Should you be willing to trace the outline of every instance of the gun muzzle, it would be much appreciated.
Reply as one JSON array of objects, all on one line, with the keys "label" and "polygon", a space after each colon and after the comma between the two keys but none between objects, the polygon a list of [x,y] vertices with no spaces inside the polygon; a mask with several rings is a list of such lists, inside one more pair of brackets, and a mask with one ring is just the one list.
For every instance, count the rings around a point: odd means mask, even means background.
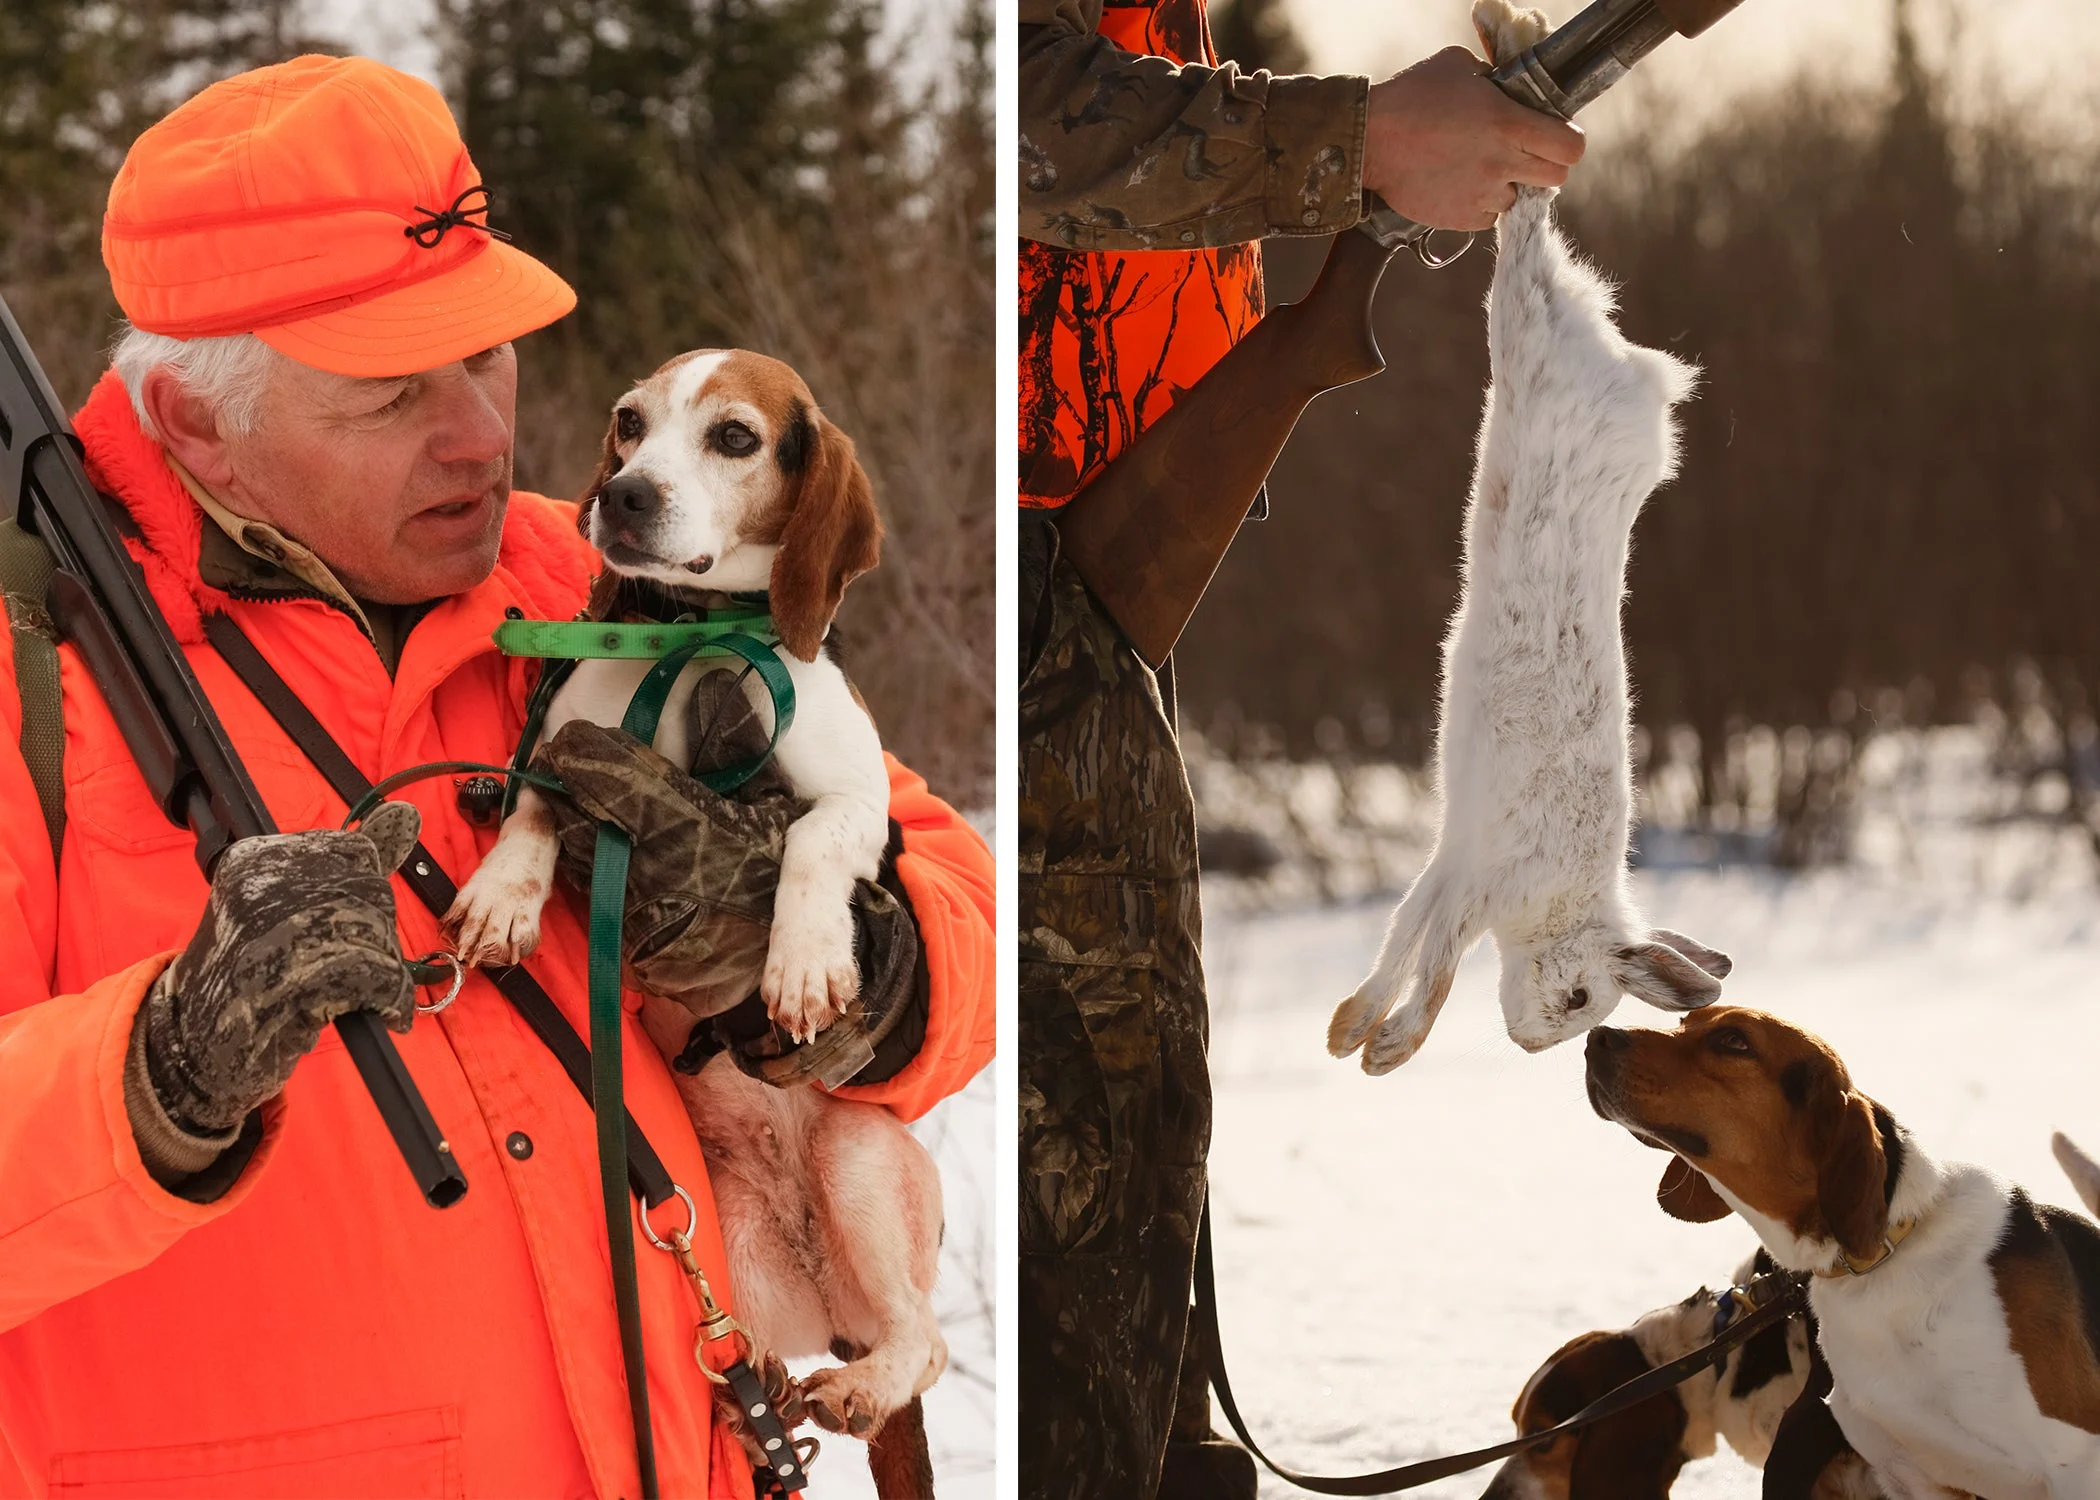
[{"label": "gun muzzle", "polygon": [[1599,0],[1519,57],[1497,68],[1491,76],[1497,84],[1520,102],[1567,119],[1608,89],[1672,34],[1696,36],[1743,0]]}]

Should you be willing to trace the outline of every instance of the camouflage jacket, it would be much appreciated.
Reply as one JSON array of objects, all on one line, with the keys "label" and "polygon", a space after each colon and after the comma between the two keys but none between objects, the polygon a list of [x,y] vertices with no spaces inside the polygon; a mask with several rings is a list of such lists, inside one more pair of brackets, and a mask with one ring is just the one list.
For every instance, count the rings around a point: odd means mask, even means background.
[{"label": "camouflage jacket", "polygon": [[[1020,226],[1022,235],[1068,249],[1140,251],[1234,244],[1277,234],[1332,235],[1361,218],[1361,173],[1369,83],[1363,76],[1277,77],[1265,71],[1244,74],[1230,61],[1215,68],[1127,52],[1099,35],[1105,0],[1020,0]],[[1202,56],[1200,38],[1171,49],[1183,56]]]}]

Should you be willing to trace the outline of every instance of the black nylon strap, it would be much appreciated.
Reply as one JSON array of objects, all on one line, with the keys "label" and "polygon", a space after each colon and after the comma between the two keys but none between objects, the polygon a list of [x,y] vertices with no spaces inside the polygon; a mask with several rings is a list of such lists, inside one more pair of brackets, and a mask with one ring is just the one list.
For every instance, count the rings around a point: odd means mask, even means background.
[{"label": "black nylon strap", "polygon": [[[1213,1389],[1233,1431],[1248,1450],[1275,1474],[1296,1487],[1323,1494],[1357,1496],[1389,1494],[1411,1489],[1541,1445],[1627,1409],[1672,1388],[1699,1371],[1721,1363],[1729,1351],[1767,1327],[1807,1308],[1806,1278],[1787,1273],[1757,1278],[1751,1285],[1754,1310],[1697,1351],[1615,1388],[1555,1427],[1486,1448],[1357,1476],[1314,1476],[1283,1468],[1268,1458],[1250,1436],[1233,1397],[1224,1362],[1216,1307],[1210,1206],[1206,1198],[1200,1227],[1194,1274],[1195,1314]],[[1762,1288],[1772,1300],[1756,1294]]]},{"label": "black nylon strap", "polygon": [[807,1474],[800,1455],[748,1359],[739,1359],[721,1373],[769,1461],[757,1471],[762,1484],[769,1473],[772,1479],[765,1493],[775,1495],[798,1493],[807,1488]]},{"label": "black nylon strap", "polygon": [[[345,802],[354,806],[372,786],[239,627],[221,612],[205,619],[206,636],[234,671]],[[587,1103],[592,1098],[589,1048],[535,978],[521,964],[483,970],[557,1060]],[[672,1178],[630,1114],[627,1119],[628,1171],[631,1186],[648,1207],[655,1208],[673,1197]],[[418,842],[400,874],[433,915],[442,917],[456,897],[457,888],[427,848]]]}]

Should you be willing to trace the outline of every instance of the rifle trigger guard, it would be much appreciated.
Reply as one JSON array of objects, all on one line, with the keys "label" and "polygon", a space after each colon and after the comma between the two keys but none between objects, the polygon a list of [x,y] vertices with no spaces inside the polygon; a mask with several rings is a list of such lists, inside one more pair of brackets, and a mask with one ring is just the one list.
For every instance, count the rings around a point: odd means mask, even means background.
[{"label": "rifle trigger guard", "polygon": [[1411,246],[1420,262],[1430,270],[1438,270],[1449,266],[1462,257],[1472,247],[1476,236],[1468,231],[1457,249],[1447,255],[1439,256],[1431,249],[1431,242],[1438,231],[1432,228],[1412,241]]}]

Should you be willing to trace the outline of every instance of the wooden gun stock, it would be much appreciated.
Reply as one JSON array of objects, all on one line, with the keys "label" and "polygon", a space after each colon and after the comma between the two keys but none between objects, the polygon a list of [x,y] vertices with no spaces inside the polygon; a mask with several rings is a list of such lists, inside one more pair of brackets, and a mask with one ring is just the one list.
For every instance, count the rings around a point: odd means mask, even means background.
[{"label": "wooden gun stock", "polygon": [[[1315,285],[1303,302],[1275,308],[1057,516],[1063,551],[1143,659],[1155,668],[1163,664],[1204,593],[1302,412],[1316,395],[1379,373],[1385,365],[1371,328],[1371,306],[1382,272],[1396,250],[1427,232],[1373,201],[1366,225],[1338,235]],[[1490,76],[1516,101],[1566,118],[1606,90],[1669,35],[1701,32],[1743,0],[1597,0],[1574,19]]]},{"label": "wooden gun stock", "polygon": [[1353,230],[1338,236],[1314,287],[1303,301],[1274,308],[1161,418],[1058,515],[1061,548],[1145,661],[1158,668],[1172,650],[1305,407],[1320,393],[1376,375],[1386,367],[1371,327],[1371,306],[1378,282],[1395,250]]}]

